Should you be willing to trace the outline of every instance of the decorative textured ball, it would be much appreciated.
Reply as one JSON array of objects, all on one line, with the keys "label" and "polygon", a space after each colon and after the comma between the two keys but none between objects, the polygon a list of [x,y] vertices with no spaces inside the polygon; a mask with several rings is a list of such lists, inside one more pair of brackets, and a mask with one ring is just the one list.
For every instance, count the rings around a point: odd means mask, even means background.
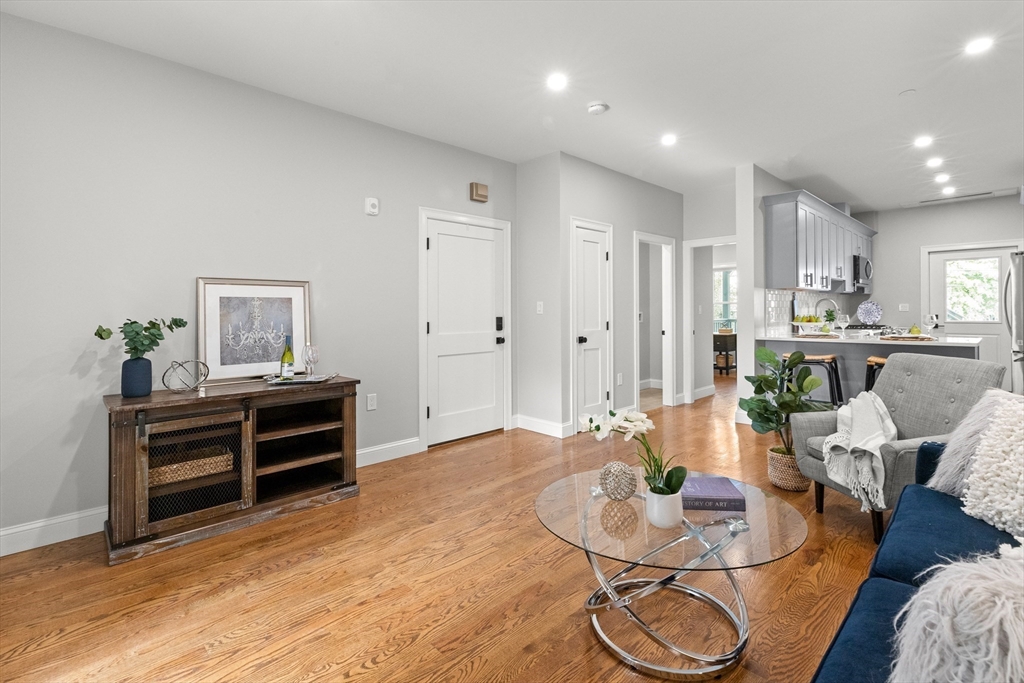
[{"label": "decorative textured ball", "polygon": [[637,489],[637,480],[633,469],[625,463],[618,461],[607,463],[602,469],[600,475],[600,486],[610,500],[621,501],[626,500],[633,496]]},{"label": "decorative textured ball", "polygon": [[872,325],[876,323],[881,319],[883,312],[882,307],[876,302],[872,300],[868,300],[863,302],[858,306],[856,314],[858,319],[863,323],[868,325]]},{"label": "decorative textured ball", "polygon": [[631,537],[636,531],[639,520],[638,515],[631,502],[625,501],[609,500],[601,511],[600,522],[604,531],[614,538],[620,540],[625,540]]},{"label": "decorative textured ball", "polygon": [[206,363],[198,360],[190,360],[188,361],[172,361],[171,365],[164,373],[162,377],[162,383],[168,389],[174,392],[181,393],[198,390],[207,379],[209,375],[209,368]]}]

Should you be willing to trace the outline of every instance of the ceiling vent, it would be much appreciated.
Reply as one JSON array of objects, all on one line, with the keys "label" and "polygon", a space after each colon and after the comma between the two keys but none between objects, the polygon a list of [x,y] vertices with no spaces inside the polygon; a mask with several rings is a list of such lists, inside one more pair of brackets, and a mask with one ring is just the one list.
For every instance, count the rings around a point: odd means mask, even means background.
[{"label": "ceiling vent", "polygon": [[900,204],[904,208],[909,208],[945,204],[984,198],[989,198],[1017,194],[1018,190],[1014,188],[1000,190],[976,193],[965,195],[924,200],[914,203],[908,203]]}]

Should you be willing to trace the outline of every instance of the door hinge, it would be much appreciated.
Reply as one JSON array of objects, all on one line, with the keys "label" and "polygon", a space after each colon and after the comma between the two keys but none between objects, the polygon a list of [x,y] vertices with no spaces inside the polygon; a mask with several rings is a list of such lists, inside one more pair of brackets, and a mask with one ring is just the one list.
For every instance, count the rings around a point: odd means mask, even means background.
[{"label": "door hinge", "polygon": [[428,420],[430,417],[430,407],[428,406],[426,410],[426,416]]},{"label": "door hinge", "polygon": [[496,331],[502,331],[503,329],[503,317],[501,316],[497,316],[496,319]]},{"label": "door hinge", "polygon": [[606,321],[606,330],[610,330],[610,322],[608,321]]},{"label": "door hinge", "polygon": [[426,239],[426,249],[429,250],[430,248],[430,239],[428,236]]},{"label": "door hinge", "polygon": [[138,438],[143,438],[146,434],[146,415],[145,411],[139,411],[136,415],[137,430],[137,434]]},{"label": "door hinge", "polygon": [[608,261],[610,260],[609,256],[609,252],[607,250],[606,253],[606,261]]},{"label": "door hinge", "polygon": [[426,333],[429,334],[430,332],[430,325],[429,320],[426,324]]},{"label": "door hinge", "polygon": [[666,333],[665,330],[662,330],[661,333],[662,336],[665,336]]},{"label": "door hinge", "polygon": [[606,400],[610,400],[610,391],[606,391]]}]

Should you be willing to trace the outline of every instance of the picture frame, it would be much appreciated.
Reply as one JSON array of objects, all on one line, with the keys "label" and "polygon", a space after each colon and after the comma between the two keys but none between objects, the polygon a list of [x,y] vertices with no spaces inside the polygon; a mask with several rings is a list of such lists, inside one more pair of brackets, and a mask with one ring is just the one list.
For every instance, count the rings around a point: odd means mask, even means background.
[{"label": "picture frame", "polygon": [[209,380],[222,380],[259,377],[279,373],[285,335],[292,335],[292,348],[297,358],[310,339],[310,309],[309,282],[272,280],[198,277],[197,282],[197,344],[198,358],[209,366]]}]

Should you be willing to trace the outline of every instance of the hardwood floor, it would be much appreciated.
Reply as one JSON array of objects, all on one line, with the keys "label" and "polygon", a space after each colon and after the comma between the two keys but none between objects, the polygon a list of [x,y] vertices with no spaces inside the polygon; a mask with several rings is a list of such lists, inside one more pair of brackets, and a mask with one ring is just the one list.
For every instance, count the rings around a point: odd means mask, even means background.
[{"label": "hardwood floor", "polygon": [[[533,499],[548,483],[575,471],[596,469],[612,459],[634,462],[633,449],[619,438],[598,442],[587,434],[561,440],[515,429],[440,446],[422,454],[359,469],[361,496],[113,567],[107,567],[104,542],[100,533],[0,559],[0,681],[317,681],[355,679],[367,681],[656,681],[623,665],[598,644],[581,605],[596,583],[584,555],[547,532],[534,516]],[[808,681],[841,621],[874,552],[870,521],[854,501],[828,490],[824,515],[813,513],[813,493],[788,493],[769,486],[764,451],[773,441],[733,422],[735,379],[716,377],[720,393],[689,406],[654,409],[655,437],[691,469],[721,473],[767,489],[791,502],[806,517],[810,533],[802,548],[782,561],[736,572],[748,603],[752,634],[742,663],[720,681]],[[695,612],[666,603],[664,614],[652,616],[684,637],[714,644],[727,633]],[[630,625],[613,626],[625,637],[638,637]]]}]

